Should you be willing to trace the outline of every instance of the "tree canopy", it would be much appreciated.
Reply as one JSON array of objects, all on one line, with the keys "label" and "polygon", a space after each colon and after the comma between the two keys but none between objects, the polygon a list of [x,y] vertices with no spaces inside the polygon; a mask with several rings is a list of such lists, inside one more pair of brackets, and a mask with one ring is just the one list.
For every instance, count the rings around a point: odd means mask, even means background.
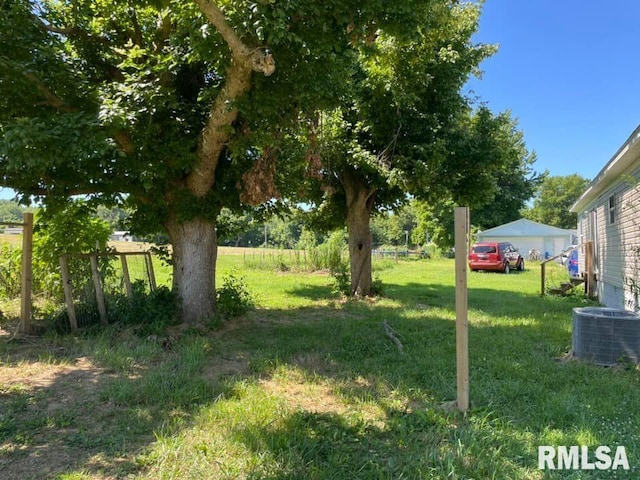
[{"label": "tree canopy", "polygon": [[125,203],[135,208],[134,223],[139,232],[167,231],[174,249],[174,286],[182,303],[181,314],[187,322],[198,322],[215,311],[216,218],[222,206],[236,206],[241,201],[256,203],[278,195],[274,180],[280,145],[286,142],[289,130],[304,116],[321,109],[333,109],[344,100],[357,50],[375,44],[379,31],[415,32],[418,20],[442,0],[383,2],[379,0],[289,0],[285,2],[229,0],[158,0],[126,2],[109,0],[67,2],[8,0],[0,4],[0,134],[0,176],[2,185],[15,189],[24,199],[39,197],[53,205],[79,193],[97,202]]},{"label": "tree canopy", "polygon": [[434,4],[421,20],[421,26],[413,32],[380,32],[377,40],[370,48],[360,48],[350,79],[352,93],[341,108],[322,113],[318,121],[318,167],[311,200],[321,224],[346,225],[349,232],[352,292],[357,295],[368,295],[371,285],[371,236],[369,220],[372,213],[387,209],[395,209],[407,200],[407,194],[435,201],[450,197],[461,204],[480,205],[496,196],[502,171],[518,163],[516,175],[523,175],[520,161],[532,162],[527,153],[511,142],[523,140],[503,132],[513,126],[506,115],[495,115],[486,107],[475,108],[471,100],[464,95],[462,88],[472,74],[478,71],[479,63],[495,51],[493,46],[472,43],[472,35],[476,31],[480,12],[479,5],[441,2]]},{"label": "tree canopy", "polygon": [[[90,202],[124,206],[134,211],[131,221],[135,233],[167,232],[173,247],[173,286],[181,302],[181,314],[186,323],[200,322],[215,313],[215,270],[217,250],[217,220],[223,206],[237,212],[242,204],[258,205],[286,194],[312,203],[349,226],[351,259],[370,264],[369,217],[374,210],[395,208],[405,201],[407,192],[432,198],[447,196],[471,204],[498,193],[496,173],[504,166],[500,131],[505,121],[485,108],[474,109],[460,89],[494,48],[472,43],[480,12],[479,5],[437,0],[263,0],[194,0],[98,1],[6,0],[0,4],[0,185],[15,189],[23,200],[42,199],[50,206],[62,205],[73,195],[84,195]],[[352,263],[352,279],[358,292],[367,294],[367,273]]]},{"label": "tree canopy", "polygon": [[577,213],[570,213],[570,208],[580,196],[585,191],[589,184],[589,180],[577,174],[565,176],[549,176],[544,179],[538,191],[536,192],[532,208],[524,210],[523,215],[527,218],[542,223],[565,229],[575,229],[577,226]]}]

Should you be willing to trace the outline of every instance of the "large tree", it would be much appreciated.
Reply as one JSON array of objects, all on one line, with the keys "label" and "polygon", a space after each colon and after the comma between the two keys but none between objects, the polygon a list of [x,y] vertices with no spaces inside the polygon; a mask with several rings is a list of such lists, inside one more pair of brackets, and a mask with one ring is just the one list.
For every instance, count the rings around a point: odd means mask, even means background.
[{"label": "large tree", "polygon": [[[357,295],[369,295],[371,287],[371,243],[370,220],[372,213],[381,209],[394,210],[406,202],[408,191],[430,206],[420,212],[421,219],[432,216],[429,226],[420,225],[421,232],[420,238],[424,238],[425,231],[442,246],[447,246],[449,239],[449,225],[455,205],[468,205],[481,210],[487,204],[493,204],[497,210],[512,213],[509,208],[515,208],[516,213],[530,197],[538,177],[530,168],[536,157],[527,151],[522,140],[522,133],[515,128],[515,122],[507,113],[495,115],[483,106],[476,111],[464,108],[454,115],[455,121],[448,125],[444,122],[442,128],[434,139],[420,134],[420,122],[407,129],[406,139],[394,139],[393,152],[387,157],[389,146],[377,156],[364,150],[361,141],[344,140],[350,132],[349,125],[333,129],[334,136],[329,139],[325,162],[332,167],[325,170],[323,196],[316,213],[323,221],[346,222],[349,233],[349,246],[352,294]],[[498,203],[503,200],[507,201],[509,207]]]},{"label": "large tree", "polygon": [[549,176],[545,178],[536,193],[532,207],[523,211],[525,217],[535,221],[566,229],[575,229],[577,226],[577,213],[570,213],[570,208],[585,190],[589,184],[589,180],[577,174],[563,176]]},{"label": "large tree", "polygon": [[388,32],[381,30],[375,45],[360,49],[357,63],[351,76],[353,98],[341,108],[321,115],[320,122],[318,194],[313,200],[319,218],[346,225],[349,233],[349,251],[352,294],[362,296],[371,293],[371,242],[370,219],[373,212],[388,209],[393,210],[406,201],[408,191],[417,196],[439,198],[455,194],[457,200],[472,204],[488,194],[494,195],[497,171],[500,167],[500,156],[493,153],[500,148],[494,137],[502,122],[484,107],[473,112],[466,97],[461,93],[462,87],[484,58],[494,51],[493,47],[473,44],[471,38],[476,29],[480,10],[477,4],[460,4],[442,1],[433,4],[416,31]]},{"label": "large tree", "polygon": [[181,313],[185,322],[194,323],[215,312],[216,217],[223,205],[237,205],[240,199],[253,204],[277,195],[274,178],[279,149],[290,127],[308,112],[333,108],[343,100],[356,50],[374,45],[379,29],[394,32],[412,28],[434,1],[403,0],[385,3],[379,0],[193,0],[82,0],[71,2],[48,0],[5,0],[0,5],[0,184],[15,189],[25,199],[39,196],[53,206],[71,196],[82,194],[99,202],[126,203],[136,209],[133,220],[140,233],[166,230],[173,246],[173,285],[181,301]]}]

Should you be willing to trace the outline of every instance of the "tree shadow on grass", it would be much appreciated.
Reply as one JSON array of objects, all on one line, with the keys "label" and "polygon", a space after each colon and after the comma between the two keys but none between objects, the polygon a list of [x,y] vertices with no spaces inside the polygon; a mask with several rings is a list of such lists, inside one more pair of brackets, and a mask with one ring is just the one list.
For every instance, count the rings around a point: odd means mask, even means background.
[{"label": "tree shadow on grass", "polygon": [[[118,331],[110,330],[114,337],[111,342],[96,345],[71,337],[56,338],[57,347],[51,348],[50,339],[29,339],[32,350],[26,349],[24,345],[1,344],[3,363],[0,382],[0,470],[2,479],[33,479],[56,478],[65,473],[83,473],[95,478],[123,478],[140,470],[141,466],[136,458],[156,439],[156,432],[215,398],[209,382],[189,370],[196,362],[189,364],[190,352],[178,343],[175,352],[166,350],[154,340],[133,337],[119,338]],[[57,356],[37,354],[38,348],[56,352]],[[118,352],[117,356],[110,355],[108,348]]]},{"label": "tree shadow on grass", "polygon": [[[25,382],[2,383],[0,442],[4,452],[0,464],[8,478],[44,478],[65,472],[85,472],[117,478],[142,472],[136,456],[152,446],[159,430],[188,437],[202,408],[217,408],[221,401],[242,402],[241,389],[250,384],[281,400],[283,408],[274,410],[268,422],[247,426],[246,418],[229,419],[230,439],[253,452],[253,478],[441,478],[445,476],[485,478],[526,478],[521,469],[536,470],[535,438],[554,428],[568,444],[578,444],[576,425],[584,425],[599,440],[608,432],[592,427],[595,417],[613,414],[623,388],[630,418],[640,418],[640,388],[630,372],[613,372],[617,380],[596,367],[555,361],[570,342],[565,315],[572,305],[566,298],[555,302],[509,291],[509,298],[495,302],[496,290],[478,289],[469,295],[474,309],[492,318],[510,315],[523,320],[506,324],[470,322],[471,410],[466,419],[438,408],[443,402],[455,399],[455,323],[450,312],[455,289],[411,283],[407,286],[391,285],[390,302],[351,301],[335,306],[306,306],[297,310],[257,310],[238,322],[238,328],[227,328],[206,336],[178,339],[169,351],[154,343],[144,359],[136,359],[135,347],[150,340],[115,338],[102,349],[123,347],[119,356],[108,361],[100,348],[89,352],[70,338],[50,350],[47,363],[56,366],[51,355],[59,355],[60,366],[39,384]],[[29,363],[36,369],[47,366],[26,351],[16,354],[1,352],[8,369]],[[390,323],[403,345],[403,352],[384,334],[383,321]],[[527,320],[530,310],[544,307],[545,315]],[[85,359],[89,363],[76,374],[72,368]],[[242,459],[228,469],[237,472]],[[630,440],[629,449],[639,445],[637,440]]]},{"label": "tree shadow on grass", "polygon": [[[133,438],[123,426],[113,425],[110,420],[129,414],[126,410],[100,400],[98,392],[101,384],[105,381],[104,374],[97,369],[86,367],[80,370],[71,365],[48,368],[42,365],[28,377],[16,378],[10,383],[3,381],[3,390],[0,396],[0,404],[3,414],[0,423],[0,443],[3,451],[0,466],[4,478],[36,479],[47,478],[81,465],[85,468],[98,453],[110,457],[119,457],[123,452],[117,446],[117,442],[127,443],[125,438]],[[116,467],[119,473],[125,473],[134,465],[129,460]],[[149,431],[144,423],[136,426],[145,431]],[[131,418],[126,422],[129,427],[136,425]],[[139,442],[141,438],[134,438],[129,447]]]},{"label": "tree shadow on grass", "polygon": [[[239,428],[235,433],[236,440],[241,442],[257,455],[272,454],[272,462],[280,466],[275,472],[267,467],[264,472],[256,472],[255,478],[279,480],[309,478],[364,479],[381,478],[425,478],[434,463],[427,453],[430,446],[440,443],[446,436],[444,429],[435,424],[425,415],[408,417],[400,412],[394,413],[394,418],[385,427],[377,426],[360,421],[353,421],[334,413],[321,413],[298,410],[293,412],[282,421],[262,429],[248,428]],[[420,432],[417,438],[408,438],[405,428],[410,428]]]},{"label": "tree shadow on grass", "polygon": [[297,287],[289,290],[285,293],[299,297],[305,298],[314,301],[319,301],[324,299],[328,299],[336,297],[332,290],[332,287],[327,285],[301,285]]},{"label": "tree shadow on grass", "polygon": [[[314,321],[272,326],[268,346],[263,345],[264,334],[244,331],[242,341],[254,354],[252,370],[260,379],[282,374],[282,370],[302,372],[303,379],[296,377],[295,383],[327,384],[334,396],[347,406],[334,412],[318,411],[312,400],[302,404],[294,400],[283,424],[240,431],[239,438],[258,454],[274,455],[282,467],[277,473],[260,478],[334,478],[331,472],[364,472],[343,478],[394,478],[400,475],[415,478],[443,475],[507,478],[525,478],[537,469],[537,445],[554,440],[578,445],[586,433],[605,445],[612,432],[601,420],[619,410],[622,401],[614,390],[630,382],[624,397],[634,419],[640,412],[640,388],[632,379],[634,372],[613,372],[578,362],[561,362],[560,358],[570,346],[571,299],[548,299],[511,292],[505,301],[495,301],[496,290],[476,289],[475,310],[489,317],[513,316],[516,320],[504,324],[488,321],[470,324],[471,401],[473,406],[466,420],[439,409],[442,402],[455,399],[455,321],[430,309],[406,311],[427,300],[444,308],[454,288],[448,287],[426,289],[416,284],[408,286],[422,296],[407,294],[400,300],[401,307],[352,302],[344,306],[350,315],[347,319],[332,319],[330,310],[318,309]],[[402,352],[386,337],[381,323],[386,319],[403,343]],[[363,420],[363,413],[373,404],[384,412],[374,421]],[[274,391],[283,397],[300,395],[297,387],[290,393],[280,387]],[[318,443],[322,437],[339,453],[327,457],[325,444]],[[635,447],[640,446],[637,436],[632,441],[633,425],[623,431]],[[227,346],[233,350],[234,338],[226,338]],[[399,450],[393,445],[412,445]]]}]

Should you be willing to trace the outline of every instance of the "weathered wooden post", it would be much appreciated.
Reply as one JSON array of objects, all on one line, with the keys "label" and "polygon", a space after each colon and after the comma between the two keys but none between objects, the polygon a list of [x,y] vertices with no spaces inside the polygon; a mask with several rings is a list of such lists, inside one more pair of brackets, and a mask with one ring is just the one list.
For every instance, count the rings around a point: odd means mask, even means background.
[{"label": "weathered wooden post", "polygon": [[126,255],[121,253],[120,255],[121,263],[123,274],[123,279],[125,286],[127,296],[130,300],[133,296],[133,291],[131,282],[130,277]]},{"label": "weathered wooden post", "polygon": [[100,277],[98,266],[98,259],[97,254],[91,254],[90,258],[92,273],[93,280],[100,319],[100,323],[104,326],[108,325],[105,302],[104,293],[102,287],[102,283]]},{"label": "weathered wooden post", "polygon": [[156,289],[156,282],[152,258],[151,253],[147,252],[146,251],[145,258],[145,262],[147,270],[149,280],[150,284],[150,290],[153,291]]},{"label": "weathered wooden post", "polygon": [[73,298],[73,294],[71,281],[68,269],[67,257],[63,255],[59,259],[61,270],[61,274],[65,298],[71,331],[75,333],[78,329],[77,320]]},{"label": "weathered wooden post", "polygon": [[23,213],[22,260],[21,293],[21,320],[18,327],[18,333],[30,334],[32,329],[31,322],[32,318],[32,264],[33,242],[33,213]]},{"label": "weathered wooden post", "polygon": [[455,211],[455,275],[456,297],[456,346],[457,368],[457,408],[464,413],[469,409],[469,366],[468,343],[468,305],[467,282],[467,267],[469,220],[469,207],[457,207]]}]

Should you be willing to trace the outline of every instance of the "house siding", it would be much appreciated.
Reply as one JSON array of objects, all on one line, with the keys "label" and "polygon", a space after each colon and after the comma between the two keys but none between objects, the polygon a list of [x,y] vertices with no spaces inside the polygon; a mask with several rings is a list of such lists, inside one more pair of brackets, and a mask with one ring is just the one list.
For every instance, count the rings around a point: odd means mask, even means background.
[{"label": "house siding", "polygon": [[544,238],[540,237],[517,237],[505,235],[501,236],[492,236],[479,234],[477,237],[478,241],[485,241],[508,242],[512,243],[519,250],[521,255],[526,258],[527,258],[529,250],[535,249],[544,254]]},{"label": "house siding", "polygon": [[[579,216],[578,228],[580,243],[590,240],[595,244],[595,266],[597,277],[597,294],[602,303],[613,308],[624,308],[638,312],[640,307],[638,299],[640,276],[640,186],[627,179],[621,179],[618,183],[603,192],[598,199],[588,206]],[[615,200],[613,211],[615,219],[613,223],[610,222],[609,199],[613,195]],[[584,252],[582,248],[580,258],[580,269],[584,272]],[[636,178],[640,178],[640,168],[631,175]]]}]

